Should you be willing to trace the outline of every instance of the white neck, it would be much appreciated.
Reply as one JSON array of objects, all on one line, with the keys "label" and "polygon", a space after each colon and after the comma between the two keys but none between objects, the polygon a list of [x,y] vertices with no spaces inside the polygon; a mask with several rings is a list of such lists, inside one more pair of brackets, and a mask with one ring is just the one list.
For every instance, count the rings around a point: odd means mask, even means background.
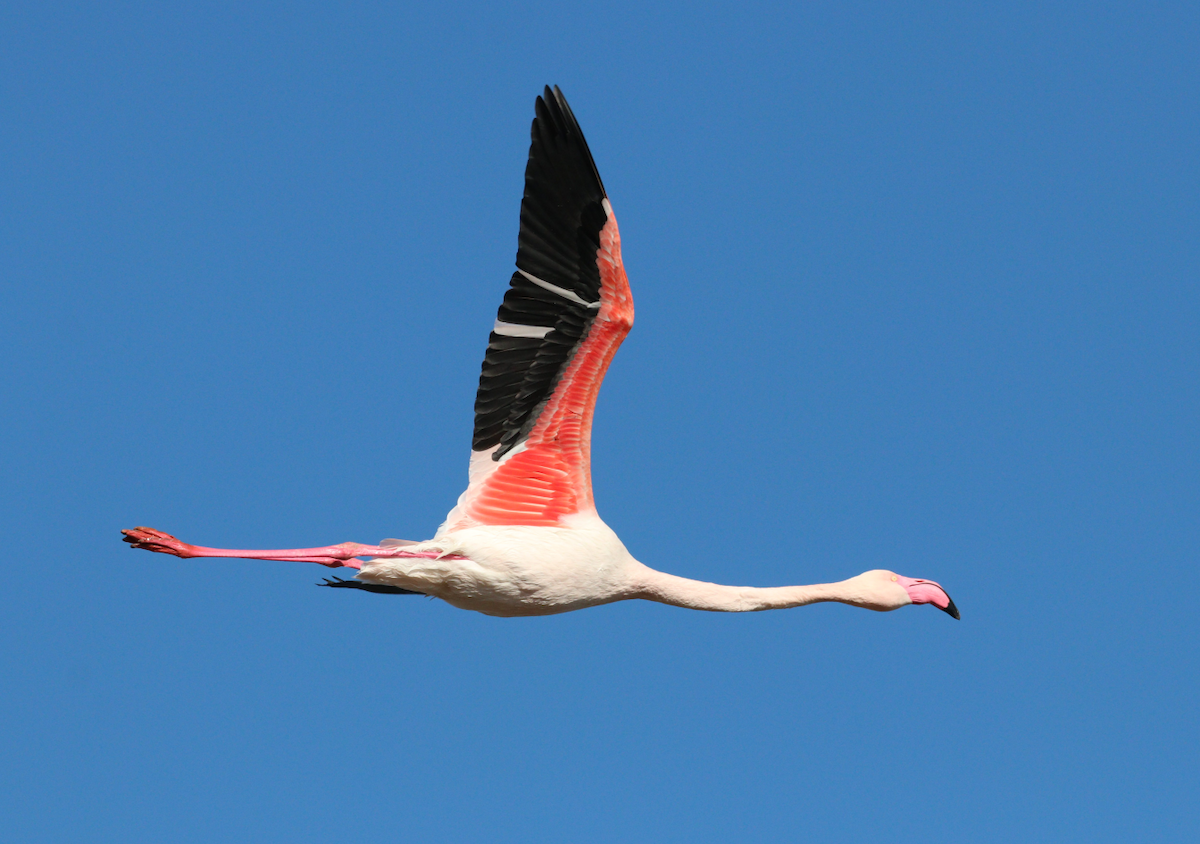
[{"label": "white neck", "polygon": [[791,608],[824,601],[834,601],[868,607],[871,601],[863,601],[863,595],[855,582],[858,578],[831,584],[803,585],[764,588],[729,586],[693,580],[672,575],[642,566],[635,576],[635,597],[690,609],[726,612],[741,612]]}]

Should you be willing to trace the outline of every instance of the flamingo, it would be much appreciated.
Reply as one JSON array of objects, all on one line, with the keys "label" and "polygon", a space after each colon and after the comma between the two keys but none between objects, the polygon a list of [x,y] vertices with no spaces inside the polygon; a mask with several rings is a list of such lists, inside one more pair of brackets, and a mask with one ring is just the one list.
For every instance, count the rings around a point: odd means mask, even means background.
[{"label": "flamingo", "polygon": [[121,531],[132,547],[184,557],[223,557],[304,562],[359,570],[353,580],[329,577],[321,585],[395,594],[424,594],[461,608],[501,617],[550,615],[632,598],[698,610],[736,612],[789,608],[831,601],[884,612],[913,604],[932,604],[958,620],[959,610],[937,582],[875,569],[837,583],[760,588],[700,582],[658,571],[638,562],[596,512],[590,478],[590,438],[594,408],[603,376],[633,322],[634,310],[614,212],[580,127],[558,86],[537,97],[521,209],[516,267],[489,338],[478,388],[468,486],[432,539],[425,541],[383,540],[378,546],[349,542],[324,547],[280,550],[238,550],[194,546],[147,526]]}]

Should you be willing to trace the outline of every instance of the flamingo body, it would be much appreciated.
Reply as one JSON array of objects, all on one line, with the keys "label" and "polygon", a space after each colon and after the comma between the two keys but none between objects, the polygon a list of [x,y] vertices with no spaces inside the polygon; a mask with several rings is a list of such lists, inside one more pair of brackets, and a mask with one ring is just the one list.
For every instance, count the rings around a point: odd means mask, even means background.
[{"label": "flamingo body", "polygon": [[370,583],[393,586],[437,597],[457,607],[503,617],[549,615],[631,598],[637,573],[645,567],[633,559],[615,533],[597,516],[572,516],[559,526],[480,525],[443,533],[430,541],[405,547],[411,553],[434,552],[437,556],[375,558],[363,563],[357,579]]},{"label": "flamingo body", "polygon": [[254,551],[197,547],[147,527],[123,531],[134,547],[186,557],[237,557],[299,561],[360,569],[354,581],[328,579],[325,585],[434,596],[456,607],[504,617],[548,615],[636,597],[693,609],[736,612],[794,607],[828,600],[881,611],[928,602],[958,618],[957,608],[937,583],[873,569],[840,583],[766,588],[725,586],[685,579],[651,569],[634,559],[596,512],[590,477],[590,435],[596,399],[609,364],[634,322],[633,302],[621,257],[620,236],[613,210],[580,127],[560,90],[547,88],[536,100],[515,271],[490,335],[477,394],[468,486],[434,537],[424,542],[386,540],[376,547],[354,543],[318,548]]}]

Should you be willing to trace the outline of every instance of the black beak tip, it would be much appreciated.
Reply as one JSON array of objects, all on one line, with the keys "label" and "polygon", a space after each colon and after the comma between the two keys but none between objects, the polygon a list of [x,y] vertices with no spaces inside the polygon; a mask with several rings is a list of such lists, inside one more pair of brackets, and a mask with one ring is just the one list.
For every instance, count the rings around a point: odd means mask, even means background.
[{"label": "black beak tip", "polygon": [[944,608],[938,607],[955,619],[960,621],[960,614],[953,600],[947,595],[948,601],[948,605]]}]

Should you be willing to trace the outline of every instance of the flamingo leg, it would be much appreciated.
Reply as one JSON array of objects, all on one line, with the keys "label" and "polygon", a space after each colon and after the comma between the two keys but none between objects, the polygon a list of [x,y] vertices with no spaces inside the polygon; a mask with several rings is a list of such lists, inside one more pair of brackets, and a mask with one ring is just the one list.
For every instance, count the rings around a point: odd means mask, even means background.
[{"label": "flamingo leg", "polygon": [[348,542],[335,545],[316,548],[271,550],[219,549],[193,545],[185,543],[166,533],[147,527],[138,527],[130,530],[123,530],[124,540],[134,547],[156,552],[171,554],[182,558],[205,557],[217,557],[287,561],[315,563],[333,568],[340,567],[361,568],[361,563],[355,557],[384,557],[407,556],[400,547],[385,547]]}]

